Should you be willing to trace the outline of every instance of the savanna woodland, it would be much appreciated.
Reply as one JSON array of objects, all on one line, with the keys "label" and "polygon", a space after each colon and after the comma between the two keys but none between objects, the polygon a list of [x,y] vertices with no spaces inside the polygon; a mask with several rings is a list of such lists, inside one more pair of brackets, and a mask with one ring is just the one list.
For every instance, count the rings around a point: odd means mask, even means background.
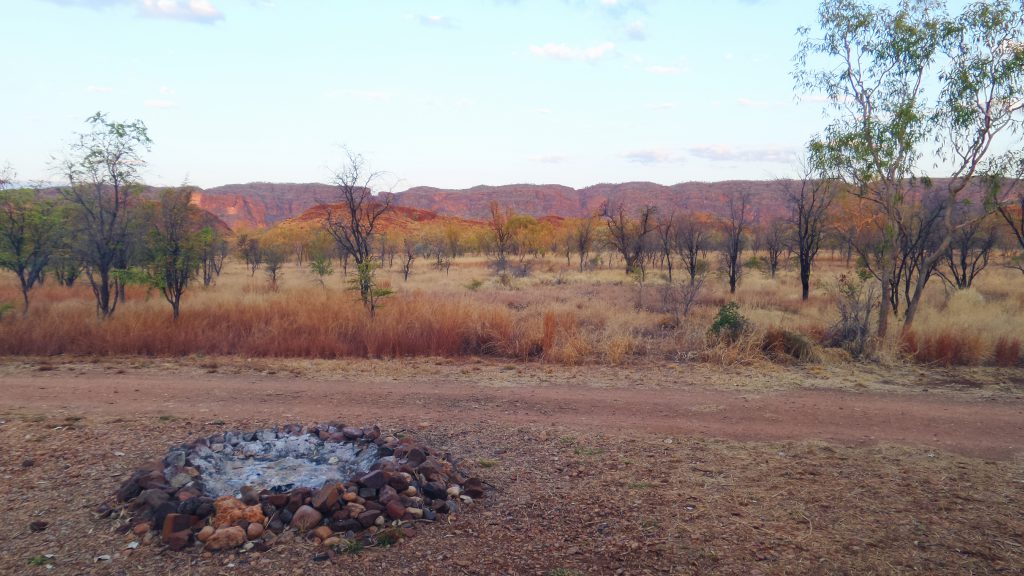
[{"label": "savanna woodland", "polygon": [[[950,7],[935,0],[822,0],[814,24],[797,32],[789,78],[796,97],[823,98],[826,113],[785,177],[669,186],[640,182],[569,189],[525,185],[399,192],[394,177],[357,148],[344,148],[317,185],[157,186],[145,181],[155,134],[144,121],[98,112],[66,130],[70,138],[49,162],[52,179],[30,185],[9,165],[0,174],[0,416],[0,484],[15,502],[0,512],[0,573],[50,568],[62,573],[172,573],[547,574],[1024,574],[1024,145],[1024,8],[1018,0],[983,0]],[[175,436],[216,434],[224,425],[271,427],[282,420],[366,422],[449,449],[487,481],[488,496],[444,524],[394,514],[394,525],[366,537],[279,533],[257,536],[235,552],[164,555],[159,531],[147,535],[126,517],[116,526],[93,510],[120,485],[125,460],[150,461]]]}]

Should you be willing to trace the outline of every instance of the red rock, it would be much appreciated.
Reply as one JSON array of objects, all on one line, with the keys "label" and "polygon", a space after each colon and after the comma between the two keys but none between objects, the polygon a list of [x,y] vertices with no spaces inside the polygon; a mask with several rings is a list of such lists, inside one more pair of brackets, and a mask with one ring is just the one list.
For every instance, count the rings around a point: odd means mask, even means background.
[{"label": "red rock", "polygon": [[195,519],[193,516],[175,513],[171,513],[166,516],[163,523],[161,535],[165,542],[173,533],[184,531],[190,531]]},{"label": "red rock", "polygon": [[216,529],[214,527],[207,525],[202,528],[196,535],[197,540],[204,543],[213,535]]},{"label": "red rock", "polygon": [[466,480],[463,486],[463,493],[474,499],[484,497],[484,490],[482,481],[478,478],[474,477]]},{"label": "red rock", "polygon": [[422,464],[426,459],[426,454],[422,449],[418,448],[412,448],[406,456],[407,463],[411,466],[416,467]]},{"label": "red rock", "polygon": [[387,513],[391,518],[396,519],[401,519],[404,515],[406,513],[406,509],[397,498],[388,502],[386,508]]},{"label": "red rock", "polygon": [[265,531],[263,525],[259,523],[253,522],[248,525],[246,532],[249,539],[253,540],[257,539],[261,537]]},{"label": "red rock", "polygon": [[313,507],[325,513],[337,504],[340,496],[335,485],[331,484],[325,486],[316,492],[313,497],[311,503]]},{"label": "red rock", "polygon": [[143,522],[134,526],[132,531],[135,535],[139,536],[143,536],[151,530],[151,525],[147,522]]},{"label": "red rock", "polygon": [[381,512],[377,510],[368,510],[358,515],[357,519],[362,526],[367,528],[373,525],[376,520],[381,514]]},{"label": "red rock", "polygon": [[384,484],[385,480],[383,472],[379,470],[376,470],[365,475],[359,479],[359,482],[362,486],[373,489],[380,489]]},{"label": "red rock", "polygon": [[294,514],[291,520],[291,526],[302,532],[312,529],[320,523],[323,517],[319,511],[309,506],[303,505]]},{"label": "red rock", "polygon": [[219,528],[210,536],[206,543],[206,549],[215,551],[231,549],[243,545],[246,541],[246,533],[242,528],[235,526]]},{"label": "red rock", "polygon": [[313,535],[318,538],[322,541],[332,536],[333,532],[328,526],[319,526],[313,530]]},{"label": "red rock", "polygon": [[172,550],[178,551],[183,549],[189,545],[192,534],[190,530],[182,530],[175,532],[161,535],[161,539],[164,544],[165,545]]}]

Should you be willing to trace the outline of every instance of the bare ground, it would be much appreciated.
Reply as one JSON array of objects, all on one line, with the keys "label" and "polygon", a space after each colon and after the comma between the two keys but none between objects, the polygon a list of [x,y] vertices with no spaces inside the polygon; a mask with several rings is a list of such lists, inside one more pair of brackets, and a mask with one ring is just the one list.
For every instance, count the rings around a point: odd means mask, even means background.
[{"label": "bare ground", "polygon": [[[704,366],[578,367],[440,360],[313,362],[218,359],[92,361],[8,359],[0,369],[0,486],[8,501],[0,510],[0,573],[51,572],[28,564],[33,557],[52,553],[53,573],[165,574],[278,573],[427,574],[591,574],[709,574],[1024,573],[1024,371],[1002,369],[945,370],[904,367],[721,368]],[[169,553],[156,544],[125,550],[131,538],[116,531],[117,522],[94,519],[91,509],[108,498],[126,474],[192,435],[285,423],[330,420],[378,424],[387,429],[408,431],[465,460],[497,489],[447,526],[418,525],[415,536],[388,550],[369,550],[334,564],[311,561],[317,548],[299,539],[262,553],[204,555],[199,552]],[[26,527],[39,518],[51,525],[35,534]]]}]

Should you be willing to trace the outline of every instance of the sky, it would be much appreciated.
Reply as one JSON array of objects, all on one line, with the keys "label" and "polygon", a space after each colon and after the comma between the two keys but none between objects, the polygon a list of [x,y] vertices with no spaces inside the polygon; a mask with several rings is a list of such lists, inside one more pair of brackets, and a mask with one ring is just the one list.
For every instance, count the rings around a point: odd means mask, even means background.
[{"label": "sky", "polygon": [[395,190],[422,185],[450,188],[517,183],[558,184],[579,187],[605,182],[652,181],[660,183],[776,178],[796,173],[796,159],[810,137],[826,125],[820,96],[795,93],[792,74],[798,27],[814,24],[818,2],[803,0],[84,0],[0,0],[5,43],[0,59],[6,77],[0,84],[0,165],[10,163],[22,181],[56,179],[52,158],[59,158],[90,115],[101,110],[113,120],[143,120],[153,141],[144,175],[147,184],[212,186],[253,181],[326,182],[341,162],[343,147],[362,154],[373,169],[386,171]]}]

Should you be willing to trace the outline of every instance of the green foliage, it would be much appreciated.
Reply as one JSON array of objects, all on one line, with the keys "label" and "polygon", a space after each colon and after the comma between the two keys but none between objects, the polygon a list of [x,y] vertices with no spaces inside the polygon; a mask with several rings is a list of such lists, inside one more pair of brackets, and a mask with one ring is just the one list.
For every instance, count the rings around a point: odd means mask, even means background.
[{"label": "green foliage", "polygon": [[878,307],[878,293],[874,285],[869,284],[870,273],[861,267],[855,275],[842,274],[835,282],[826,286],[826,290],[830,295],[839,314],[839,318],[826,334],[825,341],[827,345],[845,348],[855,359],[861,357],[868,351],[871,337],[870,322],[873,311]]},{"label": "green foliage", "polygon": [[32,566],[43,566],[47,565],[50,561],[46,556],[42,555],[34,556],[28,560],[28,564]]},{"label": "green foliage", "polygon": [[24,313],[28,311],[29,293],[42,279],[47,266],[59,248],[61,241],[61,210],[53,202],[41,199],[33,190],[0,190],[0,268],[9,270],[18,277],[24,301]]},{"label": "green foliage", "polygon": [[469,290],[474,292],[478,290],[484,283],[484,281],[477,279],[472,279],[465,287]]},{"label": "green foliage", "polygon": [[333,266],[332,259],[321,253],[316,253],[310,261],[310,269],[317,277],[322,286],[324,283],[324,278],[333,274],[334,271]]},{"label": "green foliage", "polygon": [[9,302],[0,302],[0,320],[9,313],[14,310],[15,306]]},{"label": "green foliage", "polygon": [[350,290],[359,291],[361,299],[372,317],[380,306],[380,300],[394,294],[390,287],[378,284],[376,278],[376,271],[380,268],[380,264],[372,259],[357,265],[355,276],[349,280]]},{"label": "green foliage", "polygon": [[721,306],[709,330],[710,333],[717,337],[723,337],[730,341],[736,341],[748,327],[748,320],[740,313],[738,304],[734,302],[730,302]]}]

